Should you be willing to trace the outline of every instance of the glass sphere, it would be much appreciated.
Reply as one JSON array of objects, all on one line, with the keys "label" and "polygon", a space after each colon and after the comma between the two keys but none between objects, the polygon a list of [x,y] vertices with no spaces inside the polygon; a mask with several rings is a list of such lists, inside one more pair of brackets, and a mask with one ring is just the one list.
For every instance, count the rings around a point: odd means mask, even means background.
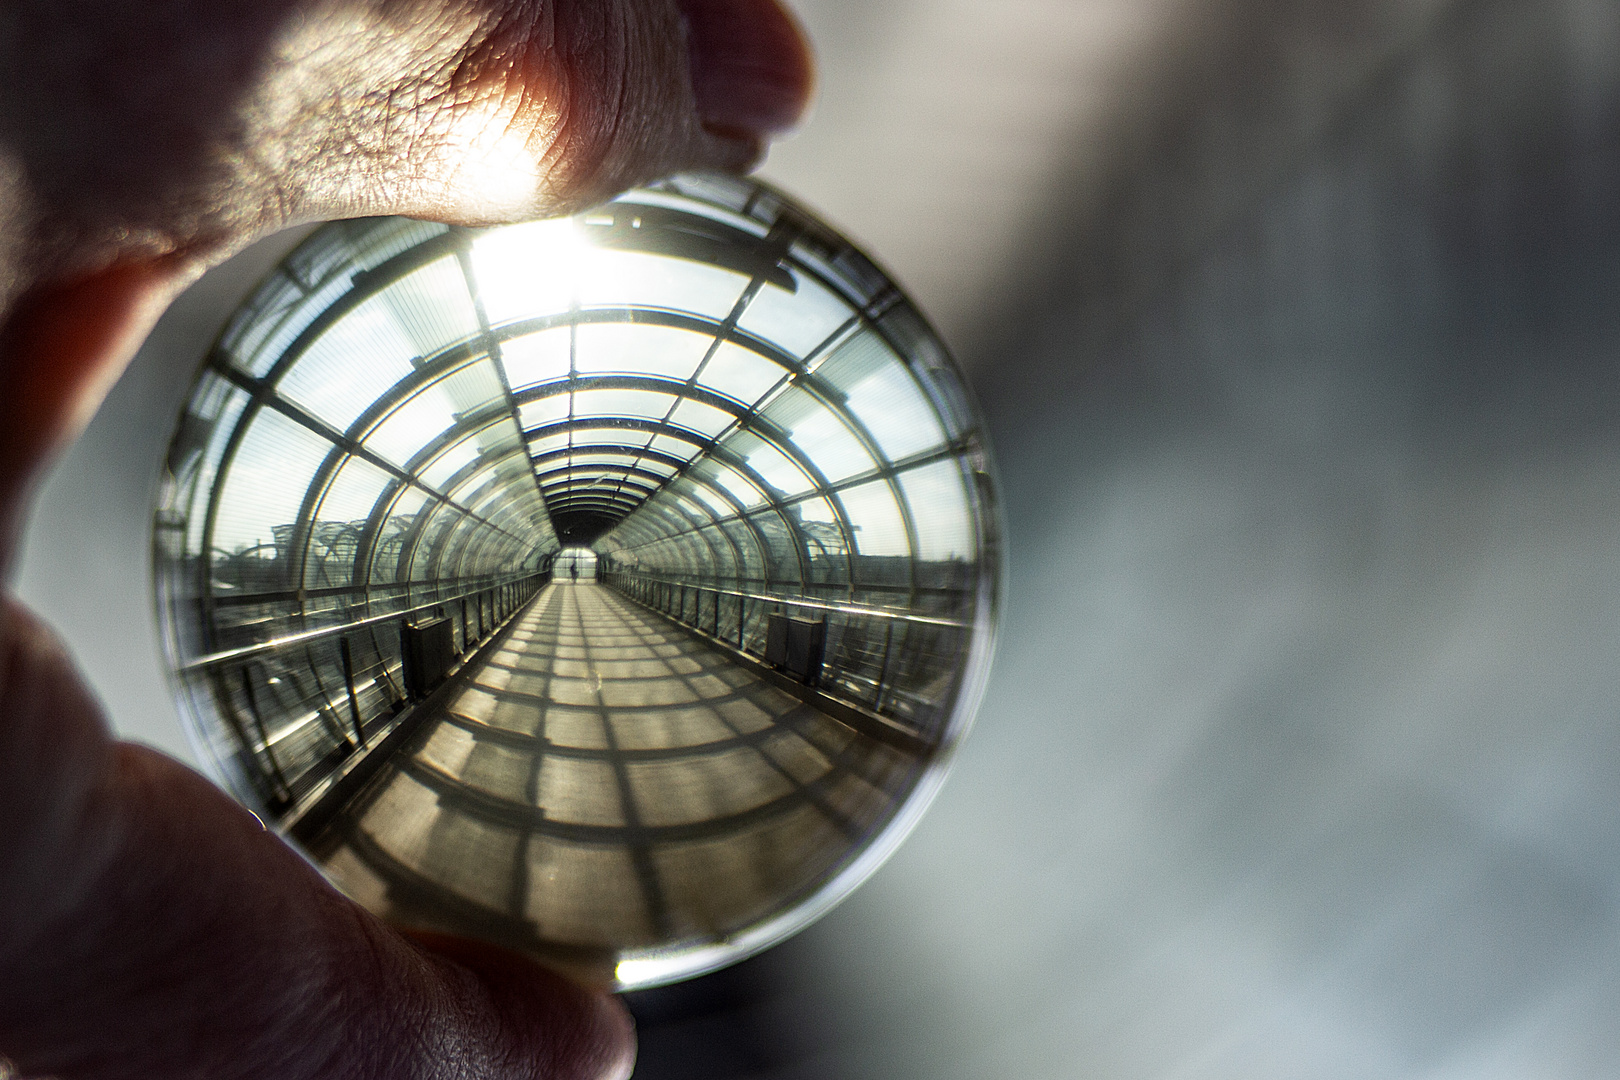
[{"label": "glass sphere", "polygon": [[155,517],[155,561],[166,652],[196,746],[216,777],[362,905],[395,923],[497,941],[595,983],[630,989],[685,978],[746,956],[799,929],[846,895],[892,851],[932,795],[982,693],[995,618],[1001,552],[985,437],[960,373],[920,313],[870,259],[783,195],[751,179],[686,174],[629,193],[576,217],[477,230],[394,218],[337,222],[316,230],[249,296],[206,357],[174,433]]}]

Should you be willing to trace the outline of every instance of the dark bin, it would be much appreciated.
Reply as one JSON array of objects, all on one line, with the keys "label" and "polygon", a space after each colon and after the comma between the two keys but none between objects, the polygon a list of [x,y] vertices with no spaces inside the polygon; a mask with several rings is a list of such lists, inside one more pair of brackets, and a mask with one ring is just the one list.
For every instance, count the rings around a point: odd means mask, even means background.
[{"label": "dark bin", "polygon": [[453,626],[450,618],[438,617],[425,620],[403,622],[401,628],[401,645],[404,683],[407,696],[413,700],[421,700],[444,682],[454,659],[454,645]]},{"label": "dark bin", "polygon": [[822,667],[826,628],[824,619],[799,617],[773,613],[768,615],[765,659],[767,663],[787,672],[808,684],[816,680]]}]

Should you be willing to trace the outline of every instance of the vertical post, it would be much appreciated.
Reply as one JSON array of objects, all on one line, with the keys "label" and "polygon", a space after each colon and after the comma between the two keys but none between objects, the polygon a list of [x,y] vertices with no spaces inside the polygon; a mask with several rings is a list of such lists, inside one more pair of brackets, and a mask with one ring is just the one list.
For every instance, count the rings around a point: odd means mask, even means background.
[{"label": "vertical post", "polygon": [[240,670],[242,686],[256,730],[270,766],[273,777],[284,801],[290,801],[291,797],[290,787],[278,763],[271,745],[251,680],[251,664],[244,664]]},{"label": "vertical post", "polygon": [[346,635],[339,635],[339,645],[348,698],[349,709],[358,744],[364,749],[366,742],[360,711],[358,706],[352,659],[352,651]]},{"label": "vertical post", "polygon": [[894,628],[894,619],[885,619],[886,629],[882,660],[873,698],[873,711],[881,712],[882,699],[890,667],[891,648],[893,640]]}]

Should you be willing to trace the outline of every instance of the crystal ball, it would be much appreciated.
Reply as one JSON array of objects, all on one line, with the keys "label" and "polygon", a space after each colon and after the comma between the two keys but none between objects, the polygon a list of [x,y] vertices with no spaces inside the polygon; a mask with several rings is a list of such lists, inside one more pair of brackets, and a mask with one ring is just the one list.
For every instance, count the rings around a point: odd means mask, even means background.
[{"label": "crystal ball", "polygon": [[165,652],[194,742],[215,777],[361,905],[397,924],[495,941],[595,984],[634,989],[693,976],[766,948],[830,909],[889,855],[931,798],[980,698],[992,649],[1002,555],[986,436],[961,373],[923,316],[874,261],[781,193],[752,179],[682,174],[572,217],[492,228],[461,228],[397,218],[341,221],[318,228],[235,311],[205,358],[174,429],[154,518],[155,566]]}]

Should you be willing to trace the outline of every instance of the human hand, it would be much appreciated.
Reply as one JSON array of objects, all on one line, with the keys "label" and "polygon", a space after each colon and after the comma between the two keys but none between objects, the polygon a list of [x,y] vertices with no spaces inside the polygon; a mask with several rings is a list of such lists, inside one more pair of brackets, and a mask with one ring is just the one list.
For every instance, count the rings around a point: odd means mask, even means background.
[{"label": "human hand", "polygon": [[[299,221],[388,212],[473,224],[577,207],[629,184],[686,167],[744,168],[802,110],[811,77],[803,41],[773,0],[87,0],[68,5],[19,0],[0,15],[0,568],[8,564],[31,482],[44,462],[81,427],[169,299],[202,270],[261,235]],[[156,753],[112,741],[98,707],[49,633],[9,598],[0,609],[0,1050],[25,1074],[63,1077],[583,1077],[624,1074],[632,1057],[628,1020],[618,1005],[494,948],[446,939],[405,938],[336,894],[306,863],[205,780]]]}]

